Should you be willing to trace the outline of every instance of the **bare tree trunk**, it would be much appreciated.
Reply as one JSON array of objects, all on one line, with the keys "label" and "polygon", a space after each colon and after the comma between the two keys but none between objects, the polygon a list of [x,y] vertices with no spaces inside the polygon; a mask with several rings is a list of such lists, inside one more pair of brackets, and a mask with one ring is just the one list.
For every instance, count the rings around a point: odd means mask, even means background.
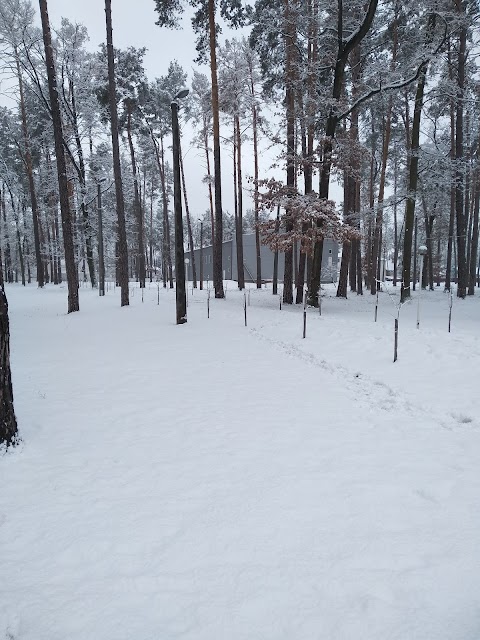
[{"label": "bare tree trunk", "polygon": [[[332,96],[334,104],[340,100],[344,80],[346,64],[351,51],[361,42],[370,29],[377,9],[378,0],[369,0],[362,22],[351,37],[345,39],[343,31],[343,0],[337,0],[337,52],[334,73]],[[333,141],[339,120],[335,111],[335,107],[332,107],[327,118],[323,155],[320,173],[320,179],[319,198],[328,199],[333,146]],[[318,308],[318,298],[320,287],[323,252],[323,238],[315,243],[312,265],[312,271],[309,289],[309,304]]]},{"label": "bare tree trunk", "polygon": [[[407,187],[408,193],[405,212],[405,224],[403,250],[403,258],[401,300],[403,302],[410,297],[412,246],[412,240],[415,215],[416,194],[418,181],[418,154],[420,146],[420,126],[426,80],[426,76],[428,65],[428,61],[426,61],[421,68],[416,91],[409,155],[408,172],[408,182]],[[426,39],[426,45],[430,44],[432,39],[436,21],[436,14],[429,14]]]},{"label": "bare tree trunk", "polygon": [[223,279],[223,219],[221,185],[221,164],[220,141],[219,114],[219,103],[217,69],[216,48],[215,0],[208,0],[209,37],[212,102],[214,153],[215,200],[215,225],[213,275],[213,282],[215,290],[215,298],[224,298]]},{"label": "bare tree trunk", "polygon": [[83,150],[78,127],[78,117],[76,105],[75,88],[73,83],[70,79],[69,86],[71,105],[71,115],[78,158],[77,174],[80,182],[81,196],[81,209],[87,261],[89,271],[89,275],[92,287],[96,287],[95,276],[95,268],[93,255],[92,234],[90,226],[88,211],[85,201],[86,197],[86,174]]},{"label": "bare tree trunk", "polygon": [[168,215],[168,200],[165,173],[163,138],[161,138],[161,149],[158,148],[158,144],[152,130],[151,132],[152,141],[154,146],[157,163],[159,171],[162,194],[163,218],[162,216],[163,228],[163,245],[162,249],[163,279],[163,285],[166,289],[167,275],[169,280],[171,289],[173,289],[173,274],[170,237],[170,227]]},{"label": "bare tree trunk", "polygon": [[479,174],[478,169],[475,173],[475,196],[474,203],[473,222],[469,269],[468,295],[474,295],[475,289],[476,272],[478,260],[479,223],[480,195]]},{"label": "bare tree trunk", "polygon": [[[273,295],[277,295],[278,289],[278,249],[276,249],[274,253],[273,272],[273,292],[272,290]],[[275,233],[278,233],[280,228],[280,205],[277,206],[277,211],[275,227]]]},{"label": "bare tree trunk", "polygon": [[182,186],[182,190],[185,206],[186,217],[187,225],[187,229],[189,241],[190,249],[190,257],[192,272],[193,287],[197,289],[197,281],[195,257],[193,237],[190,213],[187,194],[182,152],[180,143],[180,163]]},{"label": "bare tree trunk", "polygon": [[[295,21],[296,18],[292,15],[290,5],[290,0],[284,0],[284,22],[286,57],[285,69],[286,79],[286,115],[287,137],[287,179],[286,181],[287,187],[293,190],[295,186],[295,96],[294,91]],[[291,247],[285,251],[284,264],[284,277],[283,300],[285,304],[293,304],[293,248]],[[288,209],[286,211],[286,232],[292,231],[293,227],[293,223],[290,219],[290,215]]]},{"label": "bare tree trunk", "polygon": [[208,182],[209,204],[210,208],[211,228],[212,250],[212,254],[214,254],[215,222],[215,215],[213,197],[212,185],[211,180],[211,176],[210,155],[208,143],[208,133],[207,126],[205,123],[204,128],[204,141],[206,158],[207,170]]},{"label": "bare tree trunk", "polygon": [[63,142],[63,136],[61,116],[56,77],[52,41],[48,15],[47,0],[39,0],[45,53],[45,59],[47,71],[51,111],[55,142],[55,149],[63,232],[64,247],[68,289],[68,313],[79,311],[78,283],[75,256],[71,215],[68,197],[67,172]]},{"label": "bare tree trunk", "polygon": [[0,272],[0,444],[4,444],[9,445],[14,444],[17,436],[17,424],[14,410],[13,395],[10,364],[10,343],[9,328],[8,305],[4,289],[3,279]]},{"label": "bare tree trunk", "polygon": [[396,287],[397,285],[398,267],[398,250],[399,244],[398,231],[397,208],[398,169],[398,161],[397,154],[395,148],[394,173],[394,201],[393,206],[394,228],[394,245],[393,268],[393,286]]},{"label": "bare tree trunk", "polygon": [[114,56],[112,32],[111,0],[105,0],[107,43],[109,90],[109,99],[114,173],[116,197],[117,215],[118,249],[118,277],[121,290],[121,306],[129,305],[128,253],[125,219],[125,211],[121,170],[119,146],[118,119],[115,79]]},{"label": "bare tree trunk", "polygon": [[[465,171],[462,162],[464,154],[464,144],[463,140],[464,134],[463,120],[464,110],[463,101],[464,97],[465,83],[466,49],[467,30],[465,26],[461,26],[459,36],[458,64],[457,73],[457,82],[458,90],[457,95],[456,118],[456,178],[455,182],[456,188],[455,198],[456,204],[458,282],[457,291],[457,297],[463,298],[466,296],[467,280],[467,270],[465,250],[466,244],[466,224],[464,206],[464,193]],[[463,0],[456,0],[456,6],[459,13],[464,15],[465,7]]]},{"label": "bare tree trunk", "polygon": [[138,174],[136,163],[135,154],[131,132],[131,105],[127,104],[127,126],[126,128],[131,160],[134,189],[134,206],[137,222],[137,234],[138,246],[136,260],[138,267],[138,272],[140,288],[145,288],[146,273],[145,266],[144,237],[144,230],[142,205],[139,191]]},{"label": "bare tree trunk", "polygon": [[237,158],[236,166],[237,176],[237,219],[236,236],[238,288],[242,291],[245,287],[244,265],[243,242],[243,192],[242,171],[241,148],[241,136],[239,115],[235,115],[235,119],[236,143],[235,147]]},{"label": "bare tree trunk", "polygon": [[20,106],[23,139],[25,151],[24,152],[24,159],[28,180],[30,196],[34,236],[34,243],[36,262],[37,283],[39,287],[43,287],[44,283],[42,259],[38,223],[38,208],[33,171],[29,134],[28,130],[26,112],[24,94],[23,81],[17,48],[15,46],[15,55],[19,88]]},{"label": "bare tree trunk", "polygon": [[151,283],[153,280],[153,267],[154,269],[153,260],[153,214],[154,192],[154,187],[153,176],[151,176],[151,182],[150,205],[150,219],[149,232],[149,268],[150,270],[149,275],[149,279]]}]

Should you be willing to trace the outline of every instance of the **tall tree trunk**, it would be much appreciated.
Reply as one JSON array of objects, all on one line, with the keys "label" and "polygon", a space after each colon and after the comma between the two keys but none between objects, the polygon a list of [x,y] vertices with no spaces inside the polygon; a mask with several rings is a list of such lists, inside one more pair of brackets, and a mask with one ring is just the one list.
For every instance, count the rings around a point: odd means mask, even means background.
[{"label": "tall tree trunk", "polygon": [[[4,261],[5,279],[7,283],[13,283],[13,276],[11,256],[11,248],[10,244],[7,220],[6,213],[6,187],[4,183],[0,195],[0,215],[3,219],[4,227],[5,249],[4,254],[5,252]],[[42,265],[42,273],[43,271],[43,263]]]},{"label": "tall tree trunk", "polygon": [[215,228],[213,266],[213,282],[215,290],[215,298],[224,298],[223,279],[223,219],[221,185],[221,164],[220,141],[219,112],[218,78],[217,75],[216,42],[215,0],[208,0],[209,37],[212,102],[214,153],[215,204]]},{"label": "tall tree trunk", "polygon": [[[381,258],[381,248],[380,240],[383,223],[383,210],[386,180],[386,175],[390,142],[391,130],[391,122],[393,106],[393,100],[391,95],[388,101],[387,113],[383,129],[382,160],[381,165],[379,189],[377,201],[377,213],[375,223],[375,227],[372,251],[372,267],[376,273],[378,263]],[[380,283],[372,281],[370,289],[373,296],[377,291],[380,287]]]},{"label": "tall tree trunk", "polygon": [[34,237],[34,243],[36,262],[36,266],[37,282],[39,287],[44,287],[44,282],[42,258],[40,244],[40,239],[38,217],[38,208],[34,178],[29,134],[28,130],[25,103],[23,81],[20,65],[18,52],[15,46],[15,53],[17,73],[19,87],[20,107],[24,148],[24,159],[28,180],[32,214]]},{"label": "tall tree trunk", "polygon": [[79,132],[76,102],[75,88],[72,79],[69,83],[69,88],[71,104],[71,111],[74,135],[78,159],[78,175],[80,183],[81,195],[81,202],[80,206],[82,214],[83,230],[85,241],[86,254],[90,280],[92,287],[96,287],[95,276],[95,267],[93,255],[92,232],[90,225],[87,205],[86,204],[86,174],[83,150]]},{"label": "tall tree trunk", "polygon": [[468,295],[474,295],[475,289],[476,272],[478,260],[479,225],[480,194],[479,173],[478,169],[474,172],[475,180],[475,191],[474,206],[473,219],[472,234],[470,254],[469,272]]},{"label": "tall tree trunk", "polygon": [[150,130],[151,137],[155,151],[155,155],[159,172],[161,188],[163,213],[162,219],[163,233],[162,262],[163,267],[162,269],[163,285],[166,289],[167,275],[170,282],[170,288],[173,288],[173,273],[170,240],[170,227],[168,215],[168,203],[167,188],[165,176],[165,166],[164,157],[163,138],[161,138],[161,148],[159,149],[157,141],[152,130]]},{"label": "tall tree trunk", "polygon": [[136,260],[138,267],[138,272],[140,288],[145,288],[146,273],[145,264],[144,237],[143,210],[139,191],[138,174],[136,163],[135,154],[131,131],[131,106],[127,104],[127,135],[131,159],[134,188],[134,207],[137,223],[137,237],[138,245]]},{"label": "tall tree trunk", "polygon": [[[254,209],[255,231],[256,261],[256,283],[257,289],[260,289],[262,285],[261,264],[261,249],[259,225],[259,190],[258,186],[259,174],[258,147],[258,123],[257,108],[254,103],[252,110],[253,143],[254,163]],[[252,81],[252,96],[254,90]]]},{"label": "tall tree trunk", "polygon": [[[279,253],[277,248],[274,253],[273,268],[273,274],[272,291],[273,295],[277,295],[278,289],[278,255]],[[280,227],[280,205],[277,206],[277,211],[275,227],[275,233],[278,234]]]},{"label": "tall tree trunk", "polygon": [[192,271],[193,287],[197,289],[197,281],[195,256],[192,227],[189,207],[187,194],[182,153],[181,146],[180,147],[180,163],[182,186],[182,191],[185,205],[185,209],[189,242],[190,248],[190,259]]},{"label": "tall tree trunk", "polygon": [[397,207],[398,174],[398,160],[396,148],[395,148],[394,171],[394,193],[393,195],[394,199],[393,206],[394,228],[394,245],[393,268],[393,286],[396,287],[397,285],[398,267],[398,253],[399,243],[398,230]]},{"label": "tall tree trunk", "polygon": [[[454,183],[455,177],[453,168],[455,164],[455,105],[453,96],[450,100],[450,157],[452,165],[452,172],[451,179],[452,185],[450,189],[450,206],[449,227],[447,243],[447,258],[445,284],[445,291],[450,292],[451,288],[452,256],[454,229],[455,231],[455,188]],[[448,74],[450,82],[453,84],[454,78],[452,56],[451,43],[449,38],[447,42],[448,48]]]},{"label": "tall tree trunk", "polygon": [[208,141],[208,130],[207,125],[208,124],[204,123],[204,143],[205,149],[207,170],[208,184],[209,202],[211,223],[212,255],[214,255],[215,244],[214,240],[215,236],[215,213],[212,188],[211,177],[210,155]]},{"label": "tall tree trunk", "polygon": [[[462,164],[464,153],[464,127],[463,123],[464,109],[464,104],[466,53],[467,28],[461,25],[459,35],[458,65],[457,72],[457,87],[456,126],[455,130],[456,136],[456,173],[455,188],[457,239],[457,261],[458,277],[457,296],[463,299],[466,295],[467,283],[467,270],[465,250],[466,246],[466,225],[464,205],[464,194],[465,170]],[[464,17],[465,13],[465,3],[461,0],[456,0],[457,11]]]},{"label": "tall tree trunk", "polygon": [[[295,185],[295,117],[294,68],[295,26],[296,17],[292,15],[290,4],[290,0],[284,0],[284,23],[286,58],[285,68],[286,80],[286,115],[287,137],[287,177],[286,184],[293,192]],[[284,268],[284,277],[283,300],[285,304],[293,304],[293,248],[285,249]],[[286,232],[292,231],[293,227],[293,223],[290,218],[290,213],[287,208],[286,213]]]},{"label": "tall tree trunk", "polygon": [[238,204],[237,217],[236,244],[237,248],[237,260],[238,282],[238,288],[242,291],[245,287],[244,265],[243,242],[243,192],[242,169],[241,146],[241,136],[239,115],[235,115],[236,127],[236,145],[237,160],[236,164],[237,174],[237,200]]},{"label": "tall tree trunk", "polygon": [[[347,289],[349,268],[352,252],[352,241],[349,239],[345,239],[343,243],[340,271],[338,281],[336,297],[347,298]],[[354,181],[352,176],[345,169],[344,174],[344,199],[343,208],[344,220],[350,224],[353,207],[353,203],[352,199],[353,193],[353,185]]]},{"label": "tall tree trunk", "polygon": [[125,211],[121,167],[120,158],[117,104],[112,29],[111,0],[105,0],[108,68],[109,88],[109,98],[114,176],[116,197],[117,219],[118,247],[118,278],[121,289],[121,306],[129,305],[128,252],[125,219]]},{"label": "tall tree trunk", "polygon": [[65,259],[68,289],[68,313],[79,311],[78,280],[75,259],[72,222],[68,195],[67,172],[63,142],[63,135],[60,106],[58,94],[52,42],[48,15],[47,0],[39,0],[44,44],[51,110],[54,133],[56,159],[63,233]]},{"label": "tall tree trunk", "polygon": [[[332,97],[334,105],[340,100],[344,81],[346,63],[351,52],[363,39],[370,29],[377,9],[378,0],[369,0],[364,16],[360,25],[349,38],[344,39],[343,18],[343,0],[337,0],[337,51],[333,84]],[[329,193],[330,176],[332,163],[333,141],[339,120],[336,111],[336,107],[332,106],[327,118],[324,147],[320,174],[319,197],[323,199],[328,199]],[[312,265],[312,270],[309,288],[309,304],[318,308],[318,298],[320,287],[323,252],[323,238],[315,243]]]},{"label": "tall tree trunk", "polygon": [[149,276],[150,282],[153,282],[154,257],[153,246],[153,211],[155,191],[153,176],[151,174],[151,182],[150,205],[150,213],[149,236],[149,265],[150,271]]},{"label": "tall tree trunk", "polygon": [[[401,301],[403,302],[411,297],[411,268],[412,250],[413,230],[415,222],[415,213],[416,195],[418,180],[418,156],[420,145],[420,126],[426,80],[426,75],[429,62],[425,62],[421,68],[416,90],[410,147],[409,151],[407,195],[405,214],[405,224],[403,250],[402,285],[401,290]],[[428,21],[426,43],[430,45],[433,35],[436,18],[434,14],[430,14]],[[414,272],[414,282],[416,275]]]}]

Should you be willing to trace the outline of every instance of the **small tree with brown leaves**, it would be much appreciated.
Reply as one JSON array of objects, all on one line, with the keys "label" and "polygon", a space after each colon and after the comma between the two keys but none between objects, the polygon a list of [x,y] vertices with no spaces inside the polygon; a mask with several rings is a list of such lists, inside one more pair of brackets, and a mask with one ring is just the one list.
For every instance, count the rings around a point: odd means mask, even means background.
[{"label": "small tree with brown leaves", "polygon": [[273,251],[288,252],[298,242],[300,246],[300,251],[308,255],[313,255],[315,245],[320,241],[326,238],[340,242],[347,240],[357,239],[361,237],[359,230],[347,224],[343,223],[333,201],[319,198],[315,191],[308,194],[300,194],[296,189],[289,187],[278,181],[272,179],[259,182],[259,186],[264,190],[259,192],[259,203],[261,210],[272,211],[279,207],[282,212],[279,218],[280,226],[275,218],[259,224],[263,244],[267,245]]}]

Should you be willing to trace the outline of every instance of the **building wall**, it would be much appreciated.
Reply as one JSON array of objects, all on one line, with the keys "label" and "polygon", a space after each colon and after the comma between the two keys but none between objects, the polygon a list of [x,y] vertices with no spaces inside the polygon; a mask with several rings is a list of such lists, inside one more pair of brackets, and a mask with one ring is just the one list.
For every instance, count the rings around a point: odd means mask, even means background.
[{"label": "building wall", "polygon": [[[337,282],[339,252],[338,243],[330,240],[324,240],[322,267],[322,283]],[[256,255],[255,234],[243,234],[244,272],[246,282],[256,282]],[[224,279],[237,279],[236,246],[235,239],[223,242],[223,263]],[[273,272],[274,252],[267,246],[261,244],[261,272],[262,280],[270,282],[273,278]],[[203,247],[203,281],[213,280],[213,259],[212,246]],[[282,283],[284,271],[284,254],[279,252],[278,261],[278,279]],[[200,249],[195,249],[195,258],[197,279],[200,279]],[[188,280],[192,280],[192,271],[191,264],[188,264]],[[190,252],[185,252],[185,257],[190,259]],[[297,261],[301,252],[297,251]]]}]

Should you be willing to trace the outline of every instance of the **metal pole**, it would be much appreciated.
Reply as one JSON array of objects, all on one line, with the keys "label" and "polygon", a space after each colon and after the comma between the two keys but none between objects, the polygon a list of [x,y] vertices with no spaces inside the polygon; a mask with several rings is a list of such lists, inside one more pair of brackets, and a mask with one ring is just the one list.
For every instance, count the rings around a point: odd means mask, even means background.
[{"label": "metal pole", "polygon": [[175,237],[175,269],[176,291],[176,324],[182,324],[187,322],[186,293],[185,280],[186,276],[185,272],[184,251],[183,224],[181,193],[180,160],[180,139],[178,119],[178,104],[175,100],[171,102],[172,120],[173,156],[174,198],[174,215]]},{"label": "metal pole", "polygon": [[424,256],[422,253],[420,256],[420,273],[419,284],[420,284],[418,296],[417,301],[417,329],[419,329],[420,325],[420,301],[422,289],[422,282],[423,266]]},{"label": "metal pole", "polygon": [[102,202],[101,191],[101,183],[97,182],[97,198],[98,220],[98,245],[99,267],[99,296],[105,296],[105,275],[104,252],[103,227]]},{"label": "metal pole", "polygon": [[200,290],[203,290],[203,222],[200,222]]}]

